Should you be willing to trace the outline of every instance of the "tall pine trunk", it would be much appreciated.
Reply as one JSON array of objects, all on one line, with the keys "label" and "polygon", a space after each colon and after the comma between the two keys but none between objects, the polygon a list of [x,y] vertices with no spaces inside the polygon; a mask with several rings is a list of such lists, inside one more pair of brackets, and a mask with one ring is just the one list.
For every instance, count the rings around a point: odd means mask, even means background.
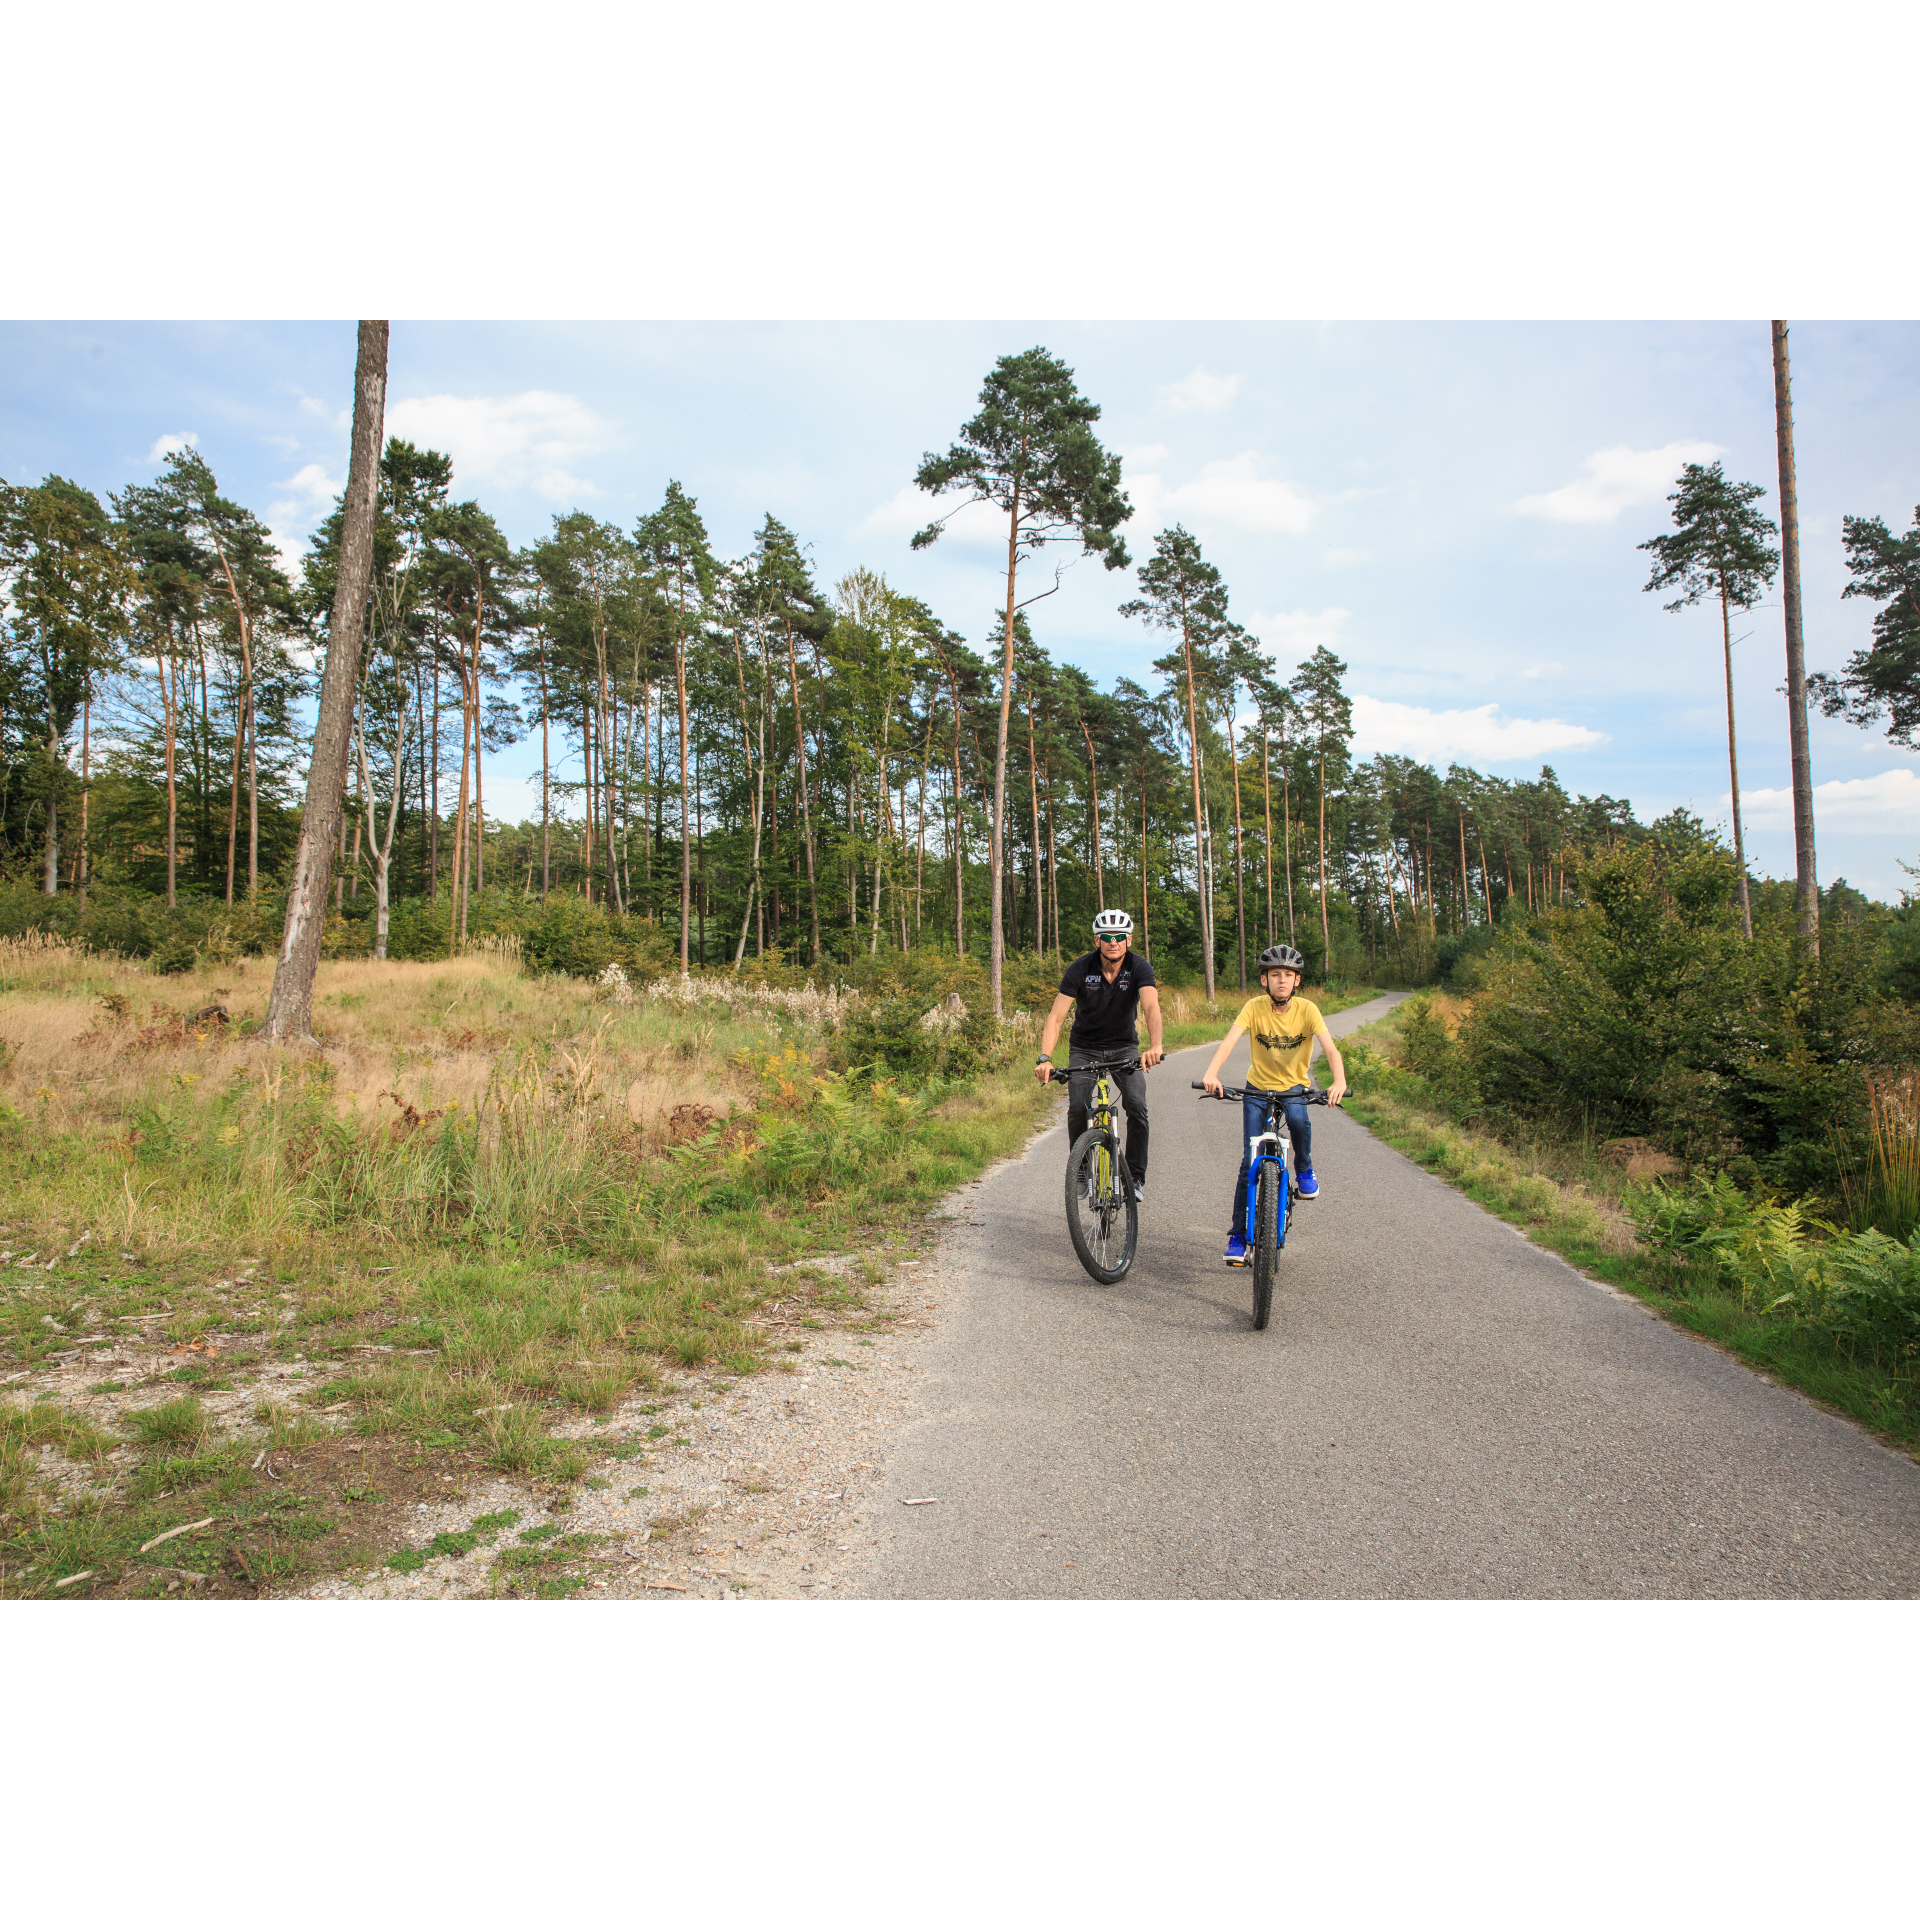
[{"label": "tall pine trunk", "polygon": [[990,823],[990,887],[991,895],[989,968],[992,1009],[997,1019],[1003,1013],[1003,978],[1006,936],[1004,875],[1007,853],[1005,823],[1006,777],[1013,672],[1020,504],[1020,489],[1016,483],[1009,508],[1009,540],[1006,585],[1003,674],[997,733],[993,811]]},{"label": "tall pine trunk", "polygon": [[359,328],[349,480],[345,496],[340,560],[300,835],[295,852],[281,949],[267,1010],[265,1032],[269,1038],[311,1040],[312,993],[326,917],[325,891],[342,808],[366,600],[372,570],[376,490],[383,429],[389,323],[363,320]]},{"label": "tall pine trunk", "polygon": [[1796,485],[1787,326],[1774,320],[1772,335],[1781,513],[1782,577],[1796,862],[1796,899],[1799,935],[1816,961],[1819,953],[1818,894],[1815,853],[1815,834],[1803,638]]},{"label": "tall pine trunk", "polygon": [[1722,612],[1732,821],[1734,848],[1739,875],[1739,889],[1744,937],[1751,943],[1752,925],[1747,868],[1745,861],[1736,745],[1734,683],[1731,654],[1730,617],[1728,589],[1723,578],[1720,591]]},{"label": "tall pine trunk", "polygon": [[1201,776],[1201,759],[1191,642],[1183,619],[1182,644],[1186,678],[1191,760],[1191,783],[1196,855],[1196,882],[1199,895],[1200,932],[1204,958],[1205,991],[1209,1008],[1216,1002],[1215,960],[1208,864],[1204,839]]}]

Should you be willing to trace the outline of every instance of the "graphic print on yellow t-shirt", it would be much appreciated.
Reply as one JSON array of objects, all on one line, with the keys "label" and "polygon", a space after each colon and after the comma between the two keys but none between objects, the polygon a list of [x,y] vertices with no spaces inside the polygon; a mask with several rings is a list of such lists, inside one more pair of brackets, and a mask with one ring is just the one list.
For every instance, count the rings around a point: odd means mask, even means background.
[{"label": "graphic print on yellow t-shirt", "polygon": [[1266,993],[1248,999],[1233,1023],[1236,1031],[1246,1031],[1250,1037],[1249,1085],[1264,1091],[1281,1091],[1310,1083],[1309,1067],[1315,1036],[1325,1036],[1328,1030],[1316,1004],[1296,994],[1283,1008],[1277,1007]]}]

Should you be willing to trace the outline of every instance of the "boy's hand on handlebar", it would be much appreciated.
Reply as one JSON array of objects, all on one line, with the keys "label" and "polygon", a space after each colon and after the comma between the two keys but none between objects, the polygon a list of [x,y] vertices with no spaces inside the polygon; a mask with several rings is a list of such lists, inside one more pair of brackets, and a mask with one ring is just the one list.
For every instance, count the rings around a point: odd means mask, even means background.
[{"label": "boy's hand on handlebar", "polygon": [[1205,1090],[1210,1097],[1224,1098],[1224,1089],[1216,1073],[1210,1070],[1204,1075],[1203,1084]]},{"label": "boy's hand on handlebar", "polygon": [[1348,1091],[1344,1076],[1336,1078],[1327,1095],[1327,1103],[1331,1106],[1337,1107],[1341,1105]]}]

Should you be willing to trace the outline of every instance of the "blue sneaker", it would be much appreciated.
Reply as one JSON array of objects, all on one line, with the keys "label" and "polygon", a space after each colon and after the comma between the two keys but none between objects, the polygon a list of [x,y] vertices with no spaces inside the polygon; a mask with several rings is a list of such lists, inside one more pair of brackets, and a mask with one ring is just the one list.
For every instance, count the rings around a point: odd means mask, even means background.
[{"label": "blue sneaker", "polygon": [[1224,1255],[1224,1259],[1227,1264],[1238,1266],[1244,1265],[1248,1255],[1248,1246],[1243,1234],[1236,1232],[1229,1236]]},{"label": "blue sneaker", "polygon": [[1296,1178],[1296,1191],[1299,1198],[1312,1199],[1319,1196],[1320,1187],[1312,1168],[1303,1168],[1298,1171]]}]

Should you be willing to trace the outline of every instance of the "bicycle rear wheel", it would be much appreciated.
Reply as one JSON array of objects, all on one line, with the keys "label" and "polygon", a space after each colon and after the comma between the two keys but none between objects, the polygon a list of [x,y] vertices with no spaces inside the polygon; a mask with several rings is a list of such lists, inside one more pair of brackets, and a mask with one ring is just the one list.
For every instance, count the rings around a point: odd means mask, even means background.
[{"label": "bicycle rear wheel", "polygon": [[1065,1185],[1067,1220],[1075,1252],[1090,1277],[1108,1286],[1125,1277],[1137,1246],[1138,1215],[1130,1178],[1115,1141],[1098,1127],[1089,1127],[1068,1157]]},{"label": "bicycle rear wheel", "polygon": [[1256,1330],[1266,1330],[1270,1319],[1278,1253],[1278,1213],[1280,1201],[1279,1169],[1271,1159],[1260,1165],[1256,1200],[1254,1241],[1251,1264],[1253,1268],[1253,1325]]}]

